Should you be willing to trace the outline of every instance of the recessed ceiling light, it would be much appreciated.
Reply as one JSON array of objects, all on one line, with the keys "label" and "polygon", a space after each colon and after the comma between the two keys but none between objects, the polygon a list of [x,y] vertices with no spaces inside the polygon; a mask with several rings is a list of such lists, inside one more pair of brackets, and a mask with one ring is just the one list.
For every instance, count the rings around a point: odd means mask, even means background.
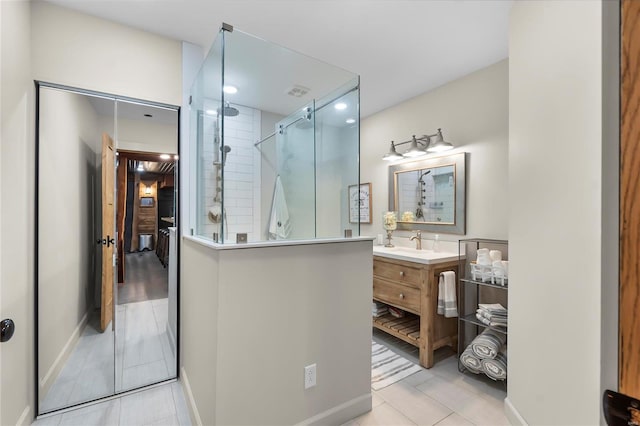
[{"label": "recessed ceiling light", "polygon": [[336,103],[334,107],[338,110],[343,110],[347,108],[347,104],[343,102],[338,102],[340,103]]},{"label": "recessed ceiling light", "polygon": [[224,85],[223,88],[223,92],[229,94],[233,94],[237,93],[238,89],[234,86],[228,85]]},{"label": "recessed ceiling light", "polygon": [[151,114],[146,113],[145,115],[144,113],[144,116],[150,118],[154,116]]},{"label": "recessed ceiling light", "polygon": [[216,110],[208,109],[210,110],[206,110],[205,112],[207,115],[211,115],[213,116],[217,115],[217,111]]},{"label": "recessed ceiling light", "polygon": [[170,159],[172,157],[168,154],[161,154],[160,157],[161,159],[166,160]]},{"label": "recessed ceiling light", "polygon": [[347,124],[352,124],[356,122],[356,120],[352,118],[348,118],[346,121]]}]

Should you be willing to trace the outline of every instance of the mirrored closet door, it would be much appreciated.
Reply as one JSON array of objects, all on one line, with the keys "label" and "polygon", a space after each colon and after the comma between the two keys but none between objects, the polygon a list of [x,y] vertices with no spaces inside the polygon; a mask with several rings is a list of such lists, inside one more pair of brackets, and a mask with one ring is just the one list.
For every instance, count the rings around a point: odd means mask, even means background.
[{"label": "mirrored closet door", "polygon": [[177,372],[177,228],[178,108],[119,99],[115,96],[87,93],[40,83],[38,87],[36,170],[36,246],[37,378],[38,414],[43,414],[174,378]]}]

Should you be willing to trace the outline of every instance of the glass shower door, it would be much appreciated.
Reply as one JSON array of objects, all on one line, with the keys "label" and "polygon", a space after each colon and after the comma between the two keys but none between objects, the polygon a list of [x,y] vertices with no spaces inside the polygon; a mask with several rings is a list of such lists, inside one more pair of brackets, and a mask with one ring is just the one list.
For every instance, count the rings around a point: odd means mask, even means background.
[{"label": "glass shower door", "polygon": [[269,224],[269,231],[270,239],[314,239],[316,234],[315,147],[315,107],[312,102],[300,112],[289,116],[276,125],[276,143],[277,173],[272,204],[272,212]]}]

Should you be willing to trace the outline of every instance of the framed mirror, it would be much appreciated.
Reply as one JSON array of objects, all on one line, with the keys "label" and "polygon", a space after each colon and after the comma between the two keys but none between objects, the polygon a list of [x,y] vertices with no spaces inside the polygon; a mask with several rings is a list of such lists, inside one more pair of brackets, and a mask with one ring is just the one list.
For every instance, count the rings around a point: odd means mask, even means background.
[{"label": "framed mirror", "polygon": [[466,152],[447,156],[432,158],[394,165],[389,168],[389,210],[398,212],[398,229],[409,230],[421,230],[437,233],[465,234],[466,230],[465,196],[465,188]]}]

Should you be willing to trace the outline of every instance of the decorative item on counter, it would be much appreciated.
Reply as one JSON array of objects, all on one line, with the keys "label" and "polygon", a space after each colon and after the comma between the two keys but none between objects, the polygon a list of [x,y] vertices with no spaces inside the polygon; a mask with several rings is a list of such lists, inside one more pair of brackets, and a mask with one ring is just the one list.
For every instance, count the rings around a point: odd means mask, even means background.
[{"label": "decorative item on counter", "polygon": [[383,214],[383,226],[387,233],[387,244],[385,244],[385,247],[395,247],[391,242],[392,235],[393,231],[397,228],[397,213],[394,211],[388,211]]},{"label": "decorative item on counter", "polygon": [[414,213],[410,211],[406,211],[402,214],[401,219],[401,221],[404,222],[412,222],[415,220]]}]

